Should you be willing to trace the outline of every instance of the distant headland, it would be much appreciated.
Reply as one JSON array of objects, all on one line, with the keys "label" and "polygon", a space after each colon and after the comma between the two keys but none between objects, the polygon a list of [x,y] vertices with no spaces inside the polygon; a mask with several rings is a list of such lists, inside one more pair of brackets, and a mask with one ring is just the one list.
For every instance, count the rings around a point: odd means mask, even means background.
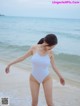
[{"label": "distant headland", "polygon": [[0,16],[6,16],[4,14],[0,14]]}]

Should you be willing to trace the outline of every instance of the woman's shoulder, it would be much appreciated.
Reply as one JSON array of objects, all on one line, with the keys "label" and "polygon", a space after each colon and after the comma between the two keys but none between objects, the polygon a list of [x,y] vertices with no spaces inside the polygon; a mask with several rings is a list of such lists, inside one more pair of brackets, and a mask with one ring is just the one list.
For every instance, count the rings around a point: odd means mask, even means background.
[{"label": "woman's shoulder", "polygon": [[33,45],[31,47],[32,51],[34,51],[38,48],[38,44]]},{"label": "woman's shoulder", "polygon": [[48,53],[50,58],[54,56],[54,54],[52,50],[49,50]]}]

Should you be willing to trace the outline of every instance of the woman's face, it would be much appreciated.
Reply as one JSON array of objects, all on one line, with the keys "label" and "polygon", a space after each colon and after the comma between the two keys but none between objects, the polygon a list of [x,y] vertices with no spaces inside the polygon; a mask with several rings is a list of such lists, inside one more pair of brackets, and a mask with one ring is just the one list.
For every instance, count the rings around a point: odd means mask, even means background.
[{"label": "woman's face", "polygon": [[54,48],[55,46],[56,45],[50,46],[47,44],[49,43],[44,42],[43,45],[45,49],[46,50],[50,50]]}]

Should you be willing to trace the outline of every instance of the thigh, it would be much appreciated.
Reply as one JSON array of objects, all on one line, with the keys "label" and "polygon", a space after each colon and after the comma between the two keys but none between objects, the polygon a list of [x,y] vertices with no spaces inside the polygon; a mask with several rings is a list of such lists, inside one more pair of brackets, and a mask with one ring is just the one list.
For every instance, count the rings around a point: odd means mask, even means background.
[{"label": "thigh", "polygon": [[47,104],[53,104],[53,92],[52,88],[53,90],[53,85],[51,76],[48,76],[43,82],[43,87],[46,100]]},{"label": "thigh", "polygon": [[38,101],[38,98],[40,85],[31,74],[30,76],[30,81],[29,79],[30,83],[30,87],[32,98],[33,101]]}]

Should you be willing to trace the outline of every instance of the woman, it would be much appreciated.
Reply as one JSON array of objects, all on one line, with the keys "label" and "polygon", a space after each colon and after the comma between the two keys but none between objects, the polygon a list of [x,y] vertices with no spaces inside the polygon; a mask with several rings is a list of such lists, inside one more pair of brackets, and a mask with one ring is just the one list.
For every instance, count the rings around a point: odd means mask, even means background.
[{"label": "woman", "polygon": [[32,69],[32,74],[31,72],[29,80],[30,82],[30,87],[32,98],[32,106],[37,106],[38,104],[38,98],[40,85],[42,82],[43,87],[46,100],[47,105],[50,106],[54,106],[53,104],[52,89],[53,85],[52,84],[52,77],[49,72],[48,67],[50,64],[50,62],[53,69],[56,73],[58,76],[60,80],[60,82],[63,86],[65,83],[64,78],[63,78],[59,72],[59,71],[56,66],[54,62],[54,58],[52,50],[56,45],[57,43],[57,39],[56,35],[52,34],[49,34],[44,37],[45,38],[40,39],[40,40],[37,45],[32,46],[27,52],[26,54],[19,58],[9,64],[8,65],[5,70],[6,73],[9,73],[10,69],[9,71],[11,65],[15,64],[22,61],[30,56],[32,56],[32,60],[31,58],[33,68]]}]

